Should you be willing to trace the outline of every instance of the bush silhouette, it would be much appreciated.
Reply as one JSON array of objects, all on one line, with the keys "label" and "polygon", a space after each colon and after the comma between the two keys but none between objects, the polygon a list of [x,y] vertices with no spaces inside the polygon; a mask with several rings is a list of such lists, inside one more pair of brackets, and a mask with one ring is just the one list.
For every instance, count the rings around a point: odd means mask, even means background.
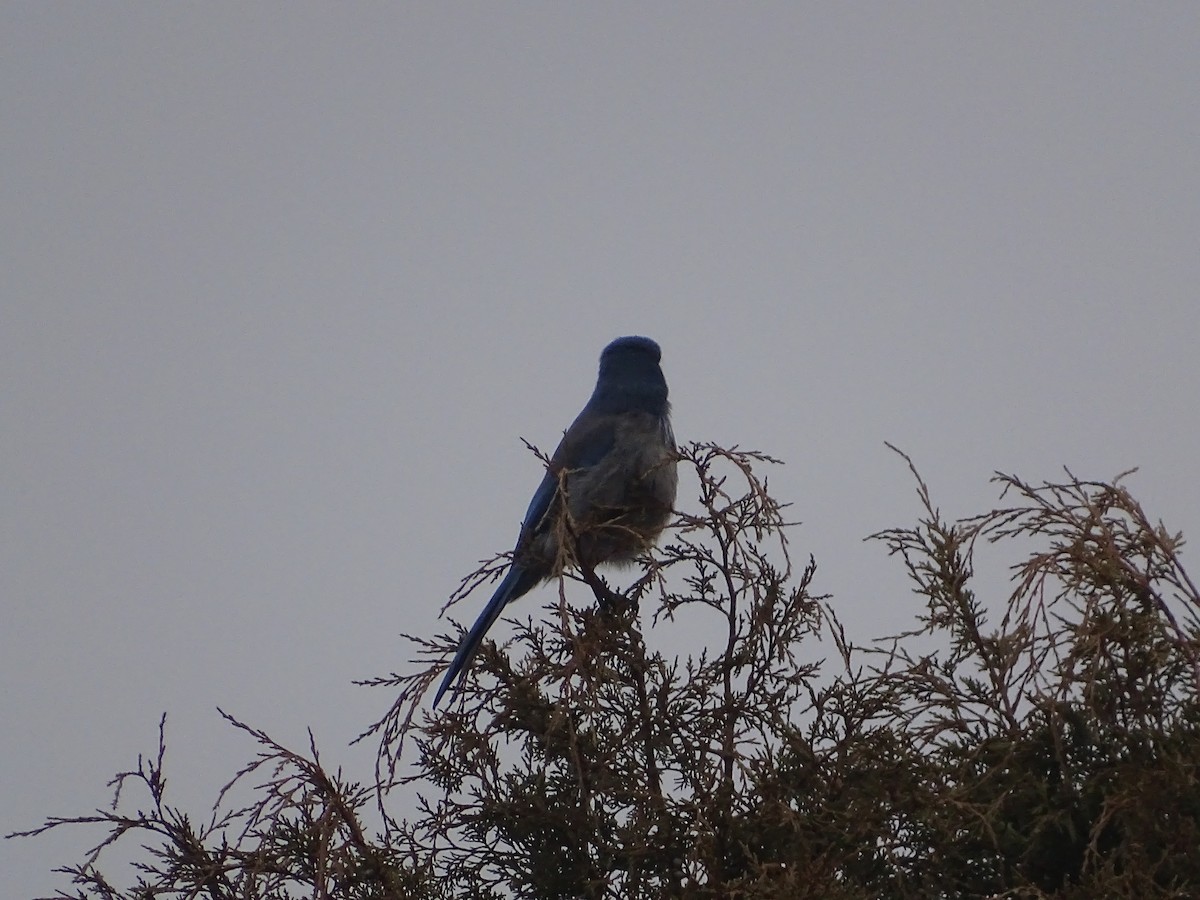
[{"label": "bush silhouette", "polygon": [[[1199,594],[1178,559],[1183,538],[1152,522],[1122,484],[1077,480],[1035,485],[1000,474],[1001,507],[969,520],[944,520],[914,468],[921,508],[918,524],[873,535],[905,568],[925,607],[912,631],[863,646],[850,640],[826,598],[814,593],[815,562],[793,566],[786,509],[767,492],[767,456],[697,443],[681,450],[681,475],[690,468],[699,485],[694,511],[681,513],[621,604],[583,604],[589,588],[571,578],[559,581],[557,601],[527,614],[506,647],[487,642],[464,689],[445,710],[431,715],[426,696],[457,636],[412,640],[418,657],[414,671],[366,682],[396,698],[384,716],[359,737],[379,746],[375,776],[363,785],[327,769],[314,745],[299,753],[226,716],[257,743],[258,753],[229,785],[253,786],[253,803],[237,807],[224,790],[211,811],[196,819],[171,806],[164,794],[163,747],[117,778],[113,807],[90,815],[50,820],[25,836],[72,824],[102,828],[102,843],[82,862],[66,867],[77,898],[342,898],[1063,898],[1200,896]],[[1011,594],[984,603],[973,592],[973,558],[1016,548]],[[648,649],[640,627],[685,620],[712,638],[685,658]],[[150,850],[122,887],[100,872],[106,847],[129,838]],[[463,580],[457,598],[492,580],[505,562],[499,557]],[[149,797],[134,814],[121,812],[135,788]]]}]

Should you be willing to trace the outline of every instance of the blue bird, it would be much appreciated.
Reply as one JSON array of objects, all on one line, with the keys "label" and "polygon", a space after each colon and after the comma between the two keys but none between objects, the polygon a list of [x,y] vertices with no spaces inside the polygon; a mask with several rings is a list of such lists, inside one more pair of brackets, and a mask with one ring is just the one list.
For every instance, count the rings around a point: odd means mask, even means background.
[{"label": "blue bird", "polygon": [[434,698],[434,707],[473,659],[485,634],[508,604],[575,564],[589,573],[600,563],[626,564],[654,543],[673,510],[677,486],[675,444],[669,418],[668,388],[660,366],[660,345],[646,337],[632,336],[615,339],[601,353],[598,379],[591,397],[564,435],[527,510],[508,571],[469,632],[463,638]]}]

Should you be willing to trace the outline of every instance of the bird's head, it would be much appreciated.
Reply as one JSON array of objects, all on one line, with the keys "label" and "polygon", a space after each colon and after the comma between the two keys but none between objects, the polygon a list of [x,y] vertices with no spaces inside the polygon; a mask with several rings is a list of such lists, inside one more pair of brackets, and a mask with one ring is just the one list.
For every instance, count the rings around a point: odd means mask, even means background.
[{"label": "bird's head", "polygon": [[666,381],[659,364],[661,359],[661,347],[650,338],[639,336],[627,336],[618,338],[605,347],[601,355],[597,385],[590,404],[596,411],[613,412],[645,411],[657,415],[665,415],[668,409]]}]

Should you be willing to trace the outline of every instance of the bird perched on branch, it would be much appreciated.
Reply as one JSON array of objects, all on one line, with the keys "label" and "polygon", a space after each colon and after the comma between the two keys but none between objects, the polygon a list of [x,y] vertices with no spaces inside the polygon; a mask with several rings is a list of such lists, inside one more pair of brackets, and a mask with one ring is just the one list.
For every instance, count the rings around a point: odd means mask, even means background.
[{"label": "bird perched on branch", "polygon": [[626,564],[654,543],[669,518],[676,497],[677,479],[674,438],[669,419],[668,388],[660,366],[660,345],[646,337],[632,336],[615,339],[601,353],[598,379],[591,397],[564,435],[527,510],[508,571],[470,631],[463,638],[434,699],[434,707],[471,662],[483,638],[507,604],[575,564],[593,583],[595,566],[604,563]]}]

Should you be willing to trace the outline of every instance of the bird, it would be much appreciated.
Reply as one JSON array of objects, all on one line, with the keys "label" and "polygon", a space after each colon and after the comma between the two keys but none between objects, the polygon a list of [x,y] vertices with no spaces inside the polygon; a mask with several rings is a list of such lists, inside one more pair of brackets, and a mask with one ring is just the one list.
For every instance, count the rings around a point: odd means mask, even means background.
[{"label": "bird", "polygon": [[627,564],[657,541],[673,510],[677,488],[676,447],[669,415],[668,388],[660,365],[662,348],[653,340],[639,335],[615,338],[602,350],[594,392],[558,444],[525,514],[507,572],[469,632],[464,635],[435,696],[434,708],[458,678],[460,684],[486,633],[507,605],[575,564],[594,581],[593,569],[600,564]]}]

